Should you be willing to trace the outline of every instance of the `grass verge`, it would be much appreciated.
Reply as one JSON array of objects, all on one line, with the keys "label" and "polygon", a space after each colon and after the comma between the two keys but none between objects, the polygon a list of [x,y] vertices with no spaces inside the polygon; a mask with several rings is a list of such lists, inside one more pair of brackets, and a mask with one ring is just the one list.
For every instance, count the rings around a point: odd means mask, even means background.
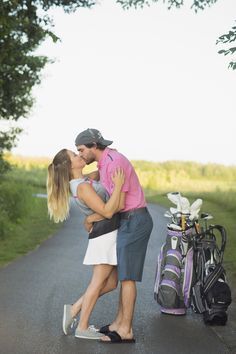
[{"label": "grass verge", "polygon": [[32,207],[29,214],[18,223],[13,226],[9,235],[0,241],[0,267],[4,266],[10,262],[34,249],[57,230],[61,226],[58,224],[56,224],[49,220],[47,213],[46,199],[40,198],[32,198]]}]

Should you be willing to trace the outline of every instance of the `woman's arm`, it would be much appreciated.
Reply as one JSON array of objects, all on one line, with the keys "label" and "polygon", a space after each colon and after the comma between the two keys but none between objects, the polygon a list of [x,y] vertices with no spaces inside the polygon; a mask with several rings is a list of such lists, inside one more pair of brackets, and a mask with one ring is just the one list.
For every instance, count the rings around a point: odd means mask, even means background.
[{"label": "woman's arm", "polygon": [[120,199],[118,209],[117,211],[122,211],[123,208],[124,210],[125,204],[126,193],[125,192],[121,192],[120,197]]},{"label": "woman's arm", "polygon": [[96,193],[91,185],[87,183],[83,183],[78,186],[77,193],[78,198],[82,200],[90,209],[106,218],[111,218],[115,212],[117,212],[119,207],[120,201],[121,188],[122,188],[124,181],[124,173],[122,169],[117,169],[112,178],[114,185],[114,189],[112,194],[110,198],[107,203],[104,203],[100,197]]}]

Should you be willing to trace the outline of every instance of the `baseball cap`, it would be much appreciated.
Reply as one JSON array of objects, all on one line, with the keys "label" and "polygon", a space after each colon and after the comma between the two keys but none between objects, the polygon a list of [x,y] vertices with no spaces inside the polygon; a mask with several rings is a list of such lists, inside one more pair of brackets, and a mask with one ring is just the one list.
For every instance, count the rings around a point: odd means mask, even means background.
[{"label": "baseball cap", "polygon": [[107,146],[112,144],[114,142],[109,140],[104,139],[100,131],[96,129],[89,128],[83,131],[79,134],[78,135],[75,140],[75,146],[82,145],[93,143],[98,143],[104,146]]}]

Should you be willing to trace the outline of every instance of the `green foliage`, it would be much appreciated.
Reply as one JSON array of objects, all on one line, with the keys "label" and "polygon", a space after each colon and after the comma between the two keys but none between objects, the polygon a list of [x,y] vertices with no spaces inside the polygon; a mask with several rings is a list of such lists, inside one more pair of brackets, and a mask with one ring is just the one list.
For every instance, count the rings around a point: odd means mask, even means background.
[{"label": "green foliage", "polygon": [[[10,231],[11,233],[11,227],[12,229],[11,223],[5,210],[0,209],[0,241],[9,235]],[[1,207],[1,203],[0,205]]]},{"label": "green foliage", "polygon": [[[4,1],[0,1],[0,120],[6,120],[11,122],[18,121],[19,118],[27,116],[34,102],[31,92],[33,87],[41,82],[41,71],[50,60],[44,56],[34,55],[35,49],[49,36],[55,43],[59,38],[50,30],[53,26],[52,19],[48,16],[46,11],[52,7],[58,6],[63,7],[66,12],[73,11],[80,7],[89,7],[93,5],[95,1],[87,0],[57,0],[53,1],[49,0],[14,0]],[[12,148],[16,143],[17,137],[21,130],[18,128],[10,128],[0,133],[0,171],[4,172],[2,157],[3,152]]]},{"label": "green foliage", "polygon": [[2,154],[0,154],[0,182],[4,173],[5,174],[10,168],[10,164],[6,161],[3,158]]},{"label": "green foliage", "polygon": [[219,0],[194,0],[192,5],[191,7],[197,12],[199,10],[203,10],[208,6],[210,6],[216,3]]},{"label": "green foliage", "polygon": [[18,128],[12,128],[7,132],[0,132],[0,182],[5,172],[6,173],[9,169],[10,171],[10,165],[3,156],[3,149],[5,149],[10,150],[15,144],[16,139],[17,135],[21,130]]},{"label": "green foliage", "polygon": [[[8,225],[4,219],[4,225],[7,226],[4,237],[0,238],[0,267],[4,265],[35,248],[51,235],[59,228],[59,224],[56,224],[49,220],[47,213],[47,208],[46,199],[38,198],[33,198],[29,212],[25,215],[21,222],[17,224],[8,223]],[[1,227],[1,211],[0,214],[0,231],[2,230]],[[34,192],[38,192],[35,189]]]},{"label": "green foliage", "polygon": [[[219,38],[216,43],[216,44],[223,43],[223,44],[227,43],[231,43],[236,41],[236,26],[233,26],[231,30],[228,33],[221,36]],[[227,54],[233,55],[236,51],[236,47],[231,47],[227,49],[223,49],[217,52],[220,54],[229,55]],[[229,64],[229,68],[232,68],[234,71],[236,68],[236,62],[231,61]]]},{"label": "green foliage", "polygon": [[[145,5],[149,5],[148,6],[152,3],[158,2],[158,0],[116,0],[117,3],[121,4],[123,8],[128,9],[132,7],[138,8],[139,7],[144,7]],[[192,3],[191,8],[193,8],[196,12],[199,10],[204,10],[207,6],[211,6],[219,0],[192,0]],[[184,0],[163,0],[163,3],[167,4],[168,8],[169,9],[173,7],[179,8],[184,5]]]},{"label": "green foliage", "polygon": [[0,202],[0,208],[3,215],[7,215],[10,222],[15,223],[20,222],[21,218],[23,218],[27,214],[30,209],[32,200],[32,190],[29,185],[9,180],[4,180],[6,181],[1,182],[0,187],[1,191]]},{"label": "green foliage", "polygon": [[34,166],[32,167],[27,169],[23,167],[12,167],[10,171],[7,174],[7,178],[8,178],[15,183],[23,183],[30,186],[37,187],[41,190],[45,188],[46,183],[46,179],[47,173],[45,168],[42,168]]},{"label": "green foliage", "polygon": [[144,188],[156,190],[165,190],[171,188],[176,188],[178,187],[185,191],[190,190],[212,190],[218,188],[225,188],[227,183],[227,189],[234,185],[236,180],[236,166],[226,166],[218,164],[204,164],[192,162],[169,161],[160,163],[141,161],[132,161],[132,162],[142,183]]}]

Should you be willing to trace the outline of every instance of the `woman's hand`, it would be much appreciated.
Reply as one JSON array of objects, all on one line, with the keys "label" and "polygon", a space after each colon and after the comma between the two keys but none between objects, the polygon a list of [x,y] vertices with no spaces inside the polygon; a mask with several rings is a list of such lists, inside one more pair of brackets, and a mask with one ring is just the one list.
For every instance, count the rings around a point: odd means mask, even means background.
[{"label": "woman's hand", "polygon": [[113,182],[116,187],[120,187],[120,189],[123,185],[125,181],[125,177],[124,170],[121,168],[117,168],[112,177],[111,178]]}]

